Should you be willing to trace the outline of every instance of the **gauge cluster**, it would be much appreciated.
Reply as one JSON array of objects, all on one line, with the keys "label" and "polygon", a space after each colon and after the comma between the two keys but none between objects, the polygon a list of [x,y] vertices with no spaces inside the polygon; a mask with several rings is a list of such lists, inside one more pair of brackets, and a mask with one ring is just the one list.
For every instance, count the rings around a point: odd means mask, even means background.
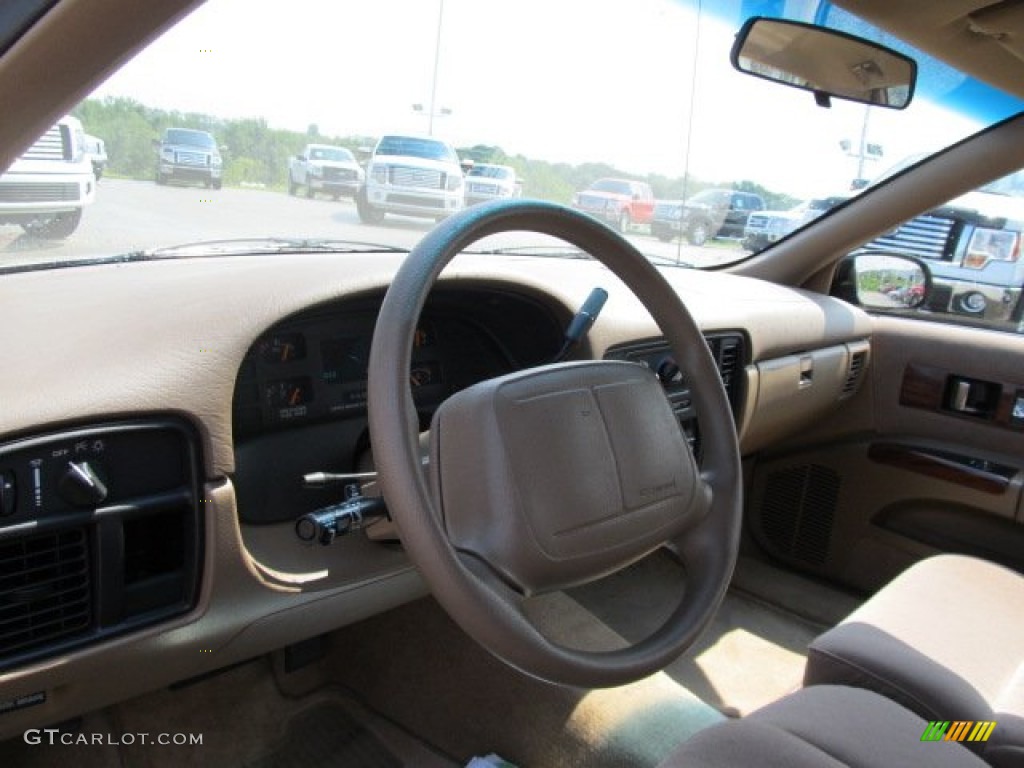
[{"label": "gauge cluster", "polygon": [[[365,413],[367,398],[367,373],[375,317],[374,313],[356,312],[301,320],[296,324],[275,329],[259,339],[248,355],[240,373],[236,389],[235,412],[236,430],[241,436],[291,425]],[[452,382],[462,379],[458,372],[462,365],[452,354],[462,351],[487,359],[487,367],[496,374],[506,372],[510,364],[487,340],[483,333],[454,318],[443,317],[423,321],[416,332],[409,378],[417,405],[430,411],[452,391]]]},{"label": "gauge cluster", "polygon": [[[378,304],[366,302],[334,310],[324,310],[287,320],[265,333],[252,345],[238,374],[234,403],[234,423],[236,439],[322,421],[364,416],[368,397],[367,373]],[[555,320],[522,317],[525,305],[519,299],[511,318],[508,310],[495,312],[494,300],[484,293],[485,300],[443,300],[427,307],[415,332],[408,379],[417,408],[427,417],[449,394],[479,381],[506,373],[522,366],[544,362],[545,346],[557,346],[559,330]],[[523,360],[517,352],[539,332],[545,342],[539,358]]]},{"label": "gauge cluster", "polygon": [[[302,479],[307,473],[366,471],[374,466],[367,424],[367,372],[374,328],[381,298],[357,298],[307,311],[279,322],[253,342],[238,372],[233,402],[233,427],[236,469],[233,479],[238,497],[239,516],[243,523],[262,525],[289,521],[339,500],[340,488],[307,488]],[[433,292],[416,328],[409,368],[410,389],[424,430],[440,403],[453,393],[484,380],[551,361],[561,347],[562,333],[571,316],[529,296],[482,287]]]}]

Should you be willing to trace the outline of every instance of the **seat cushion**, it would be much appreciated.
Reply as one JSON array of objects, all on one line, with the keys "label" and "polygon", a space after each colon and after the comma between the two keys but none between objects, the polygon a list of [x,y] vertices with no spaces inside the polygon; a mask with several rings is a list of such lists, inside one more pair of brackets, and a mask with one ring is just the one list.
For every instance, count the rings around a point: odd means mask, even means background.
[{"label": "seat cushion", "polygon": [[955,555],[941,555],[921,561],[904,572],[833,629],[814,640],[809,647],[804,686],[831,684],[857,686],[879,692],[928,720],[996,720],[999,724],[989,745],[971,745],[991,760],[990,750],[1024,743],[1024,576],[981,559]]},{"label": "seat cushion", "polygon": [[679,747],[661,764],[661,768],[735,768],[739,766],[763,766],[767,768],[867,768],[926,765],[934,767],[984,768],[986,763],[955,741],[922,742],[927,722],[886,698],[862,689],[836,686],[817,686],[799,691],[742,719],[705,729]]}]

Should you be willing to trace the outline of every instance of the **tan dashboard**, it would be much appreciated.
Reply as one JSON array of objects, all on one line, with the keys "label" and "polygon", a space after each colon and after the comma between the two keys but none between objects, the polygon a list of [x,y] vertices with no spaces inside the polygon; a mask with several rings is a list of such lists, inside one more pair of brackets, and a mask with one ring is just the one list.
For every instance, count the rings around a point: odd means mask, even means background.
[{"label": "tan dashboard", "polygon": [[[0,514],[0,547],[22,547],[45,531],[62,531],[66,514],[85,542],[102,542],[102,530],[130,531],[140,556],[112,566],[109,587],[126,601],[117,616],[91,616],[69,636],[21,656],[0,650],[0,739],[262,653],[387,609],[424,593],[425,587],[397,545],[352,535],[328,547],[310,546],[295,537],[293,518],[309,500],[297,482],[302,472],[357,467],[366,452],[362,361],[375,306],[401,259],[392,255],[293,255],[168,260],[34,271],[0,277],[0,325],[4,330],[5,383],[0,414],[0,487],[15,507]],[[684,269],[666,269],[668,277],[720,356],[736,355],[734,411],[744,454],[786,437],[854,394],[869,360],[870,319],[843,302],[746,278]],[[452,300],[437,305],[424,327],[424,346],[410,376],[418,376],[426,409],[458,383],[545,361],[558,342],[558,332],[596,285],[611,294],[580,355],[598,357],[642,349],[638,362],[658,367],[660,332],[638,301],[600,263],[575,260],[463,255],[447,269],[441,289]],[[124,483],[139,471],[98,455],[69,471],[78,433],[93,443],[128,427],[163,429],[178,467],[129,493]],[[89,486],[63,508],[46,489],[70,471],[108,481],[113,495],[93,500]],[[170,530],[180,545],[150,572],[139,562]],[[682,423],[686,422],[685,388],[668,388]],[[3,461],[25,442],[48,453]],[[85,567],[106,555],[94,544],[84,544]],[[39,459],[49,469],[35,481],[30,462]],[[129,441],[123,452],[149,455]],[[280,464],[284,481],[265,471]],[[243,404],[239,386],[251,387]],[[117,667],[117,677],[99,673]]]}]

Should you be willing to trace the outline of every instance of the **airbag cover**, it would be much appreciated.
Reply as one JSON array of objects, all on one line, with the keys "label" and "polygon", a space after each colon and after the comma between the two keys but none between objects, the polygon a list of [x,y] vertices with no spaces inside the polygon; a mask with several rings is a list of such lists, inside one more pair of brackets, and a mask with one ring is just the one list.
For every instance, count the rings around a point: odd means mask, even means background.
[{"label": "airbag cover", "polygon": [[432,430],[433,461],[446,531],[454,546],[487,562],[525,594],[558,589],[598,577],[643,556],[683,527],[696,508],[696,465],[659,381],[646,367],[624,362],[585,362],[534,369],[481,383],[448,399],[436,413]]}]

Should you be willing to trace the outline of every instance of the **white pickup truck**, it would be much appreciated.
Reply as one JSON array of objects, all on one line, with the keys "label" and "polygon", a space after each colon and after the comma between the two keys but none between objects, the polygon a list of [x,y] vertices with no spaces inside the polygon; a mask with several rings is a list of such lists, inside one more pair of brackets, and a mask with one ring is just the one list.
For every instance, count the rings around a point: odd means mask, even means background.
[{"label": "white pickup truck", "polygon": [[351,151],[344,147],[321,144],[308,144],[301,153],[289,159],[289,194],[295,195],[300,186],[305,187],[307,197],[313,198],[317,192],[331,195],[336,200],[341,196],[354,196],[364,180],[364,172],[357,162]]},{"label": "white pickup truck", "polygon": [[429,218],[439,221],[463,208],[464,202],[464,176],[456,150],[447,142],[428,136],[386,135],[379,139],[369,163],[366,182],[355,197],[359,217],[364,224],[379,224],[388,213]]},{"label": "white pickup truck", "polygon": [[47,239],[63,239],[71,235],[79,225],[84,207],[94,201],[96,180],[90,158],[85,149],[85,136],[80,120],[66,115],[45,133],[0,176],[0,224],[20,225],[29,235]]}]

